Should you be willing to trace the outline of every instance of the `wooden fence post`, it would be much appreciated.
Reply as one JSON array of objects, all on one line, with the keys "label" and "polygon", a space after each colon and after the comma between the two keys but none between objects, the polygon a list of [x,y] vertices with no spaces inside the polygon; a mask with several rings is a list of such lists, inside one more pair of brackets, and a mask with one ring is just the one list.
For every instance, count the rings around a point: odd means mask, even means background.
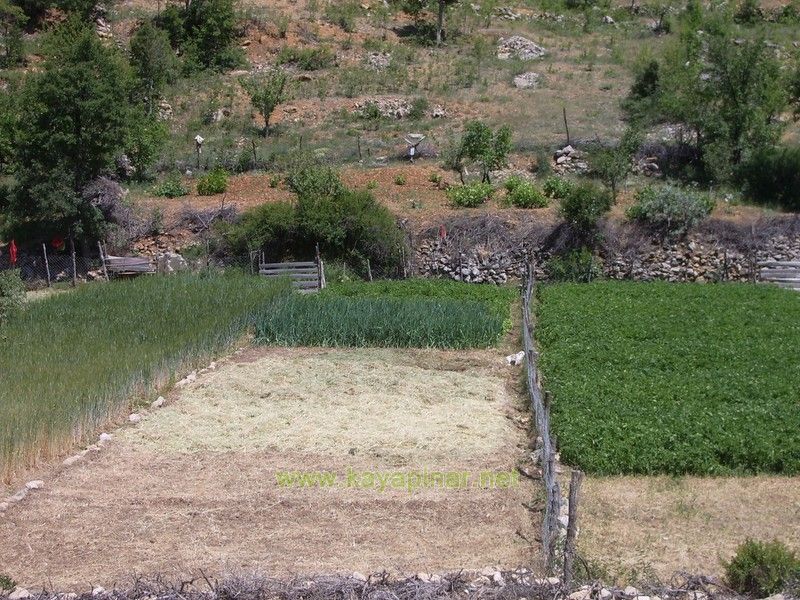
[{"label": "wooden fence post", "polygon": [[372,274],[370,260],[366,258],[366,265],[367,269],[368,281],[372,282],[373,280],[373,276]]},{"label": "wooden fence post", "polygon": [[568,523],[564,552],[564,563],[563,584],[569,590],[574,575],[573,571],[576,547],[578,510],[578,506],[580,497],[580,490],[583,477],[583,473],[578,470],[573,470],[571,477],[570,488],[569,492]]},{"label": "wooden fence post", "polygon": [[73,235],[70,235],[70,245],[72,268],[72,286],[75,287],[77,286],[77,279],[76,256],[74,243],[74,239]]},{"label": "wooden fence post", "polygon": [[106,281],[109,281],[109,277],[105,261],[105,254],[102,245],[100,241],[98,241],[98,247],[100,254],[101,261],[104,274]]},{"label": "wooden fence post", "polygon": [[47,286],[51,288],[51,277],[48,258],[47,254],[46,245],[45,243],[42,243],[43,253],[46,271],[47,282]]}]

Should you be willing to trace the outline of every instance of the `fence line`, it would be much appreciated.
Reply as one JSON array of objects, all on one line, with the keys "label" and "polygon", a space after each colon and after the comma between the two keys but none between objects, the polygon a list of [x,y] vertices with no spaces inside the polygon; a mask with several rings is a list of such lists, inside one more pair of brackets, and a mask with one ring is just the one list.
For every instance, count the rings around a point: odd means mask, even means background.
[{"label": "fence line", "polygon": [[534,330],[531,317],[532,311],[532,300],[535,284],[533,264],[528,263],[525,284],[523,291],[523,335],[526,364],[527,385],[538,434],[541,439],[540,458],[542,469],[542,477],[546,500],[541,539],[546,561],[546,569],[549,576],[555,572],[556,547],[559,537],[559,519],[561,508],[561,494],[556,475],[556,448],[550,432],[550,395],[542,391],[538,370],[538,357],[534,343]]}]

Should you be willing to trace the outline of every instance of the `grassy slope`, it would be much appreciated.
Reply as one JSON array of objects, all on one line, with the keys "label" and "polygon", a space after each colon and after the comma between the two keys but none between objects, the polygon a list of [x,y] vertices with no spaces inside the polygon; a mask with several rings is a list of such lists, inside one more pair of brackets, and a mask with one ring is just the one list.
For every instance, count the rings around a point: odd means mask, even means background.
[{"label": "grassy slope", "polygon": [[695,285],[623,283],[599,283],[588,285],[557,285],[541,288],[537,334],[542,353],[542,367],[548,386],[554,393],[553,423],[565,461],[597,474],[633,473],[708,474],[769,472],[792,474],[800,473],[800,413],[797,392],[800,387],[800,295],[775,288],[746,285]]},{"label": "grassy slope", "polygon": [[176,368],[203,360],[241,335],[250,319],[284,288],[257,278],[241,276],[209,277],[177,276],[142,278],[133,281],[83,287],[72,293],[53,296],[29,305],[20,318],[3,328],[0,349],[0,476],[8,476],[14,468],[31,462],[36,456],[57,454],[89,432],[128,408],[132,396],[169,380]]}]

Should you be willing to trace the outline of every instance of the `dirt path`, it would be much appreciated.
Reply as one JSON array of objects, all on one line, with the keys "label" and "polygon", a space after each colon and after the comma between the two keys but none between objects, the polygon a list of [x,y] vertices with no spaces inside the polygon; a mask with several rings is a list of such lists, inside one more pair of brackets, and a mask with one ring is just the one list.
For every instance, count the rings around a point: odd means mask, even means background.
[{"label": "dirt path", "polygon": [[[275,574],[392,570],[411,572],[530,564],[536,551],[534,537],[539,516],[521,506],[535,497],[535,486],[512,475],[527,446],[526,424],[511,374],[497,351],[465,353],[379,350],[364,351],[263,349],[244,353],[197,381],[137,425],[120,429],[104,450],[89,461],[59,470],[46,484],[0,518],[0,571],[31,587],[47,583],[61,589],[83,589],[91,585],[108,586],[128,579],[134,572],[178,576],[202,569],[208,574],[252,568]],[[424,470],[430,473],[469,473],[468,486],[436,484],[408,491],[414,473]],[[333,486],[279,484],[277,474],[295,472],[330,472],[338,478]],[[407,478],[380,486],[366,477],[403,474]],[[491,472],[493,479],[476,486],[482,472]]]}]

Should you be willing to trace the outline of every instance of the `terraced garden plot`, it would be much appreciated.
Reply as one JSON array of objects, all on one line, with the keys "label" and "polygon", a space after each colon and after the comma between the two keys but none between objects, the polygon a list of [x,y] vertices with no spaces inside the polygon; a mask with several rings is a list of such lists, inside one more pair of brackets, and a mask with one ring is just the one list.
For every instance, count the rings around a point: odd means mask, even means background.
[{"label": "terraced garden plot", "polygon": [[0,563],[8,574],[27,586],[50,580],[56,587],[107,585],[138,572],[176,575],[203,569],[209,576],[228,570],[257,569],[274,574],[389,570],[411,572],[530,564],[537,556],[535,537],[540,516],[522,506],[536,496],[535,486],[526,480],[507,487],[414,490],[279,485],[278,472],[331,472],[343,477],[348,473],[431,471],[513,472],[528,443],[523,404],[517,398],[513,378],[498,351],[435,351],[276,349],[247,350],[198,380],[136,426],[120,430],[106,449],[89,461],[62,470],[44,487],[0,517],[0,539],[12,541],[0,547]]}]

